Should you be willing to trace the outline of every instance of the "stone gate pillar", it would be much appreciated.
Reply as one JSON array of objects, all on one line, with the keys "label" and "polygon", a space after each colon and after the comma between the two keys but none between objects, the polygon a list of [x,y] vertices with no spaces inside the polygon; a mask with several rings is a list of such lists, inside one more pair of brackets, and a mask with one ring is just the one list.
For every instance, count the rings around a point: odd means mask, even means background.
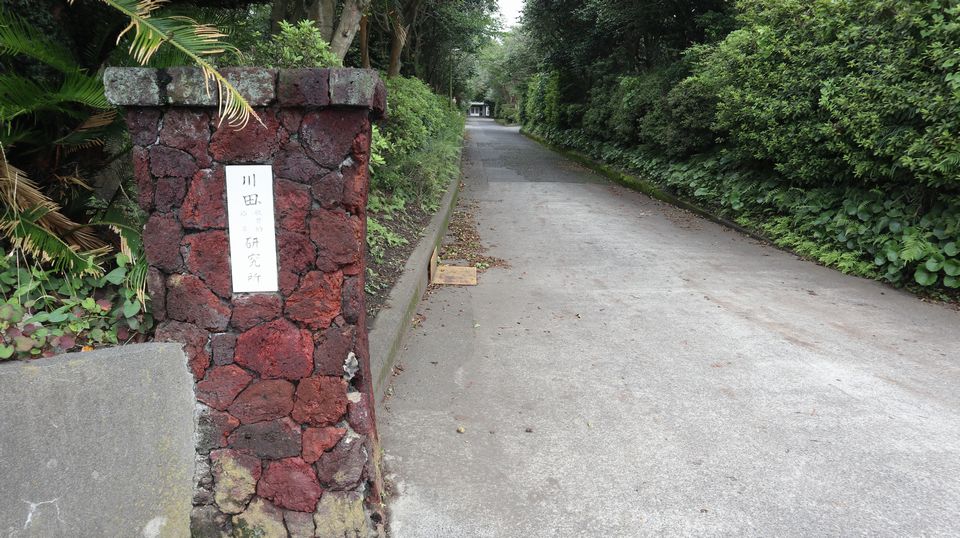
[{"label": "stone gate pillar", "polygon": [[[262,122],[252,120],[243,131],[219,124],[215,95],[208,95],[198,68],[110,68],[104,76],[109,101],[124,107],[131,135],[139,205],[148,215],[143,241],[150,267],[148,281],[158,340],[183,342],[196,383],[197,415],[197,460],[191,525],[195,536],[247,535],[280,536],[368,536],[381,521],[381,494],[364,302],[364,256],[371,120],[385,113],[385,88],[373,70],[225,68],[226,75],[255,108]],[[274,220],[276,243],[277,291],[235,294],[231,274],[231,256],[228,214],[226,171],[231,165],[269,165],[272,173]]]}]

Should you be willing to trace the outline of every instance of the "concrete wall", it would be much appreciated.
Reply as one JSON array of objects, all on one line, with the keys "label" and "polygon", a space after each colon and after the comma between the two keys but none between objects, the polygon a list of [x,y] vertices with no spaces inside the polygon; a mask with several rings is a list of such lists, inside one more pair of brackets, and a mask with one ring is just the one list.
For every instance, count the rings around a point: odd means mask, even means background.
[{"label": "concrete wall", "polygon": [[0,362],[0,535],[6,538],[23,537],[189,536],[194,450],[194,410],[193,381],[179,344],[145,344],[63,355],[32,362]]}]

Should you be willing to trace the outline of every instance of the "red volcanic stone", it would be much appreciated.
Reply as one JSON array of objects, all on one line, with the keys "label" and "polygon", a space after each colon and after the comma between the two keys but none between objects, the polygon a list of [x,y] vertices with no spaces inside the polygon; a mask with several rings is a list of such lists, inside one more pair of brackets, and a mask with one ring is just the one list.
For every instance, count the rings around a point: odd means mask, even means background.
[{"label": "red volcanic stone", "polygon": [[239,130],[224,124],[215,130],[210,141],[210,153],[215,160],[223,163],[238,162],[263,162],[269,159],[279,148],[282,141],[287,135],[280,125],[274,111],[262,110],[258,112],[263,124],[252,118],[244,128]]},{"label": "red volcanic stone", "polygon": [[345,327],[331,327],[323,332],[323,337],[313,354],[314,374],[338,376],[344,375],[343,364],[347,357],[353,349],[353,341],[354,329],[352,325]]},{"label": "red volcanic stone", "polygon": [[264,322],[271,321],[279,317],[282,306],[280,297],[275,294],[258,294],[238,295],[233,301],[233,315],[231,319],[231,325],[239,330],[244,331]]},{"label": "red volcanic stone", "polygon": [[322,491],[316,475],[312,467],[299,457],[294,457],[271,462],[267,466],[257,486],[257,495],[272,500],[276,505],[287,509],[305,512],[311,512],[315,510]]},{"label": "red volcanic stone", "polygon": [[215,409],[222,411],[227,409],[241,391],[249,384],[253,377],[243,369],[235,365],[229,365],[211,368],[207,373],[205,378],[196,385],[195,390],[197,399]]},{"label": "red volcanic stone", "polygon": [[162,212],[172,211],[180,207],[186,192],[186,183],[183,177],[163,177],[156,180],[154,197],[155,201],[156,210]]},{"label": "red volcanic stone", "polygon": [[353,139],[365,119],[368,112],[364,110],[353,110],[328,109],[306,113],[300,127],[300,139],[306,153],[319,164],[324,167],[331,169],[336,167],[347,158],[352,147]]},{"label": "red volcanic stone", "polygon": [[307,183],[326,172],[317,163],[304,154],[301,148],[292,143],[278,154],[274,161],[273,166],[276,177],[282,178],[301,183]]},{"label": "red volcanic stone", "polygon": [[359,402],[351,402],[348,404],[347,417],[348,422],[353,430],[360,434],[369,434],[373,432],[374,428],[374,415],[369,394],[361,394]]},{"label": "red volcanic stone", "polygon": [[364,121],[361,130],[354,139],[352,145],[353,158],[362,164],[366,164],[368,160],[371,140],[371,134],[369,121]]},{"label": "red volcanic stone", "polygon": [[288,416],[281,419],[242,425],[237,428],[230,436],[227,444],[232,448],[255,455],[261,458],[274,459],[297,456],[301,453],[301,432],[300,425],[295,423]]},{"label": "red volcanic stone", "polygon": [[132,143],[139,146],[145,146],[153,144],[157,142],[157,132],[160,115],[160,111],[156,109],[140,108],[132,108],[127,110],[125,118],[128,130],[131,136]]},{"label": "red volcanic stone", "polygon": [[[366,332],[365,325],[361,325],[365,335],[357,338],[355,344],[355,354],[360,365],[369,365],[369,339],[365,336]],[[365,372],[366,367],[357,374],[362,378]],[[362,386],[362,384],[358,384],[358,386]]]},{"label": "red volcanic stone", "polygon": [[207,453],[211,450],[223,447],[227,445],[228,436],[240,425],[239,420],[227,413],[207,408],[204,408],[198,417],[198,425],[197,429],[198,437],[198,451],[202,453]]},{"label": "red volcanic stone", "polygon": [[166,311],[169,318],[194,324],[210,331],[220,332],[226,329],[229,322],[230,310],[215,294],[206,287],[199,277],[191,274],[174,274],[167,279],[167,298]]},{"label": "red volcanic stone", "polygon": [[218,168],[215,172],[209,169],[200,170],[194,175],[180,211],[181,221],[185,227],[197,229],[220,228],[226,228],[225,178],[222,168]]},{"label": "red volcanic stone", "polygon": [[342,265],[349,265],[359,262],[364,240],[362,232],[362,226],[357,217],[352,217],[341,210],[314,209],[309,220],[311,239],[318,248],[318,268],[327,271],[333,270]]},{"label": "red volcanic stone", "polygon": [[146,257],[150,265],[164,271],[175,272],[182,269],[183,261],[180,251],[180,244],[182,236],[182,229],[179,223],[172,214],[154,214],[148,219],[143,232],[143,241]]},{"label": "red volcanic stone", "polygon": [[365,210],[368,196],[368,168],[366,162],[355,162],[349,167],[344,167],[343,172],[343,190],[342,199],[344,207],[355,214],[359,214]]},{"label": "red volcanic stone", "polygon": [[233,363],[237,339],[237,335],[232,333],[219,333],[211,336],[211,353],[214,364],[219,365],[224,365]]},{"label": "red volcanic stone", "polygon": [[261,380],[250,385],[237,396],[229,407],[229,412],[244,424],[259,422],[281,418],[289,414],[293,406],[294,386],[286,380]]},{"label": "red volcanic stone", "polygon": [[138,204],[144,211],[148,212],[152,211],[153,205],[154,185],[154,181],[149,169],[149,153],[147,149],[139,146],[135,146],[132,151],[134,171],[134,177],[136,181],[138,191],[137,195]]},{"label": "red volcanic stone", "polygon": [[278,179],[274,184],[275,208],[281,229],[297,232],[307,232],[306,219],[312,203],[309,186],[283,179]]},{"label": "red volcanic stone", "polygon": [[325,451],[329,450],[335,446],[346,433],[346,429],[333,427],[326,427],[322,428],[308,428],[302,432],[302,458],[308,463],[313,463],[319,459]]},{"label": "red volcanic stone", "polygon": [[301,380],[296,392],[296,399],[292,415],[296,421],[314,426],[328,426],[336,424],[346,411],[347,403],[346,389],[348,384],[344,379],[336,377],[320,376],[315,376]]},{"label": "red volcanic stone", "polygon": [[344,490],[351,489],[361,480],[368,461],[368,455],[365,445],[365,437],[344,437],[333,450],[323,453],[315,465],[319,481],[324,488],[332,490]]},{"label": "red volcanic stone", "polygon": [[157,145],[151,147],[149,151],[150,159],[150,170],[154,177],[163,177],[167,176],[176,177],[191,177],[197,172],[198,168],[197,163],[191,155],[178,149]]},{"label": "red volcanic stone", "polygon": [[345,179],[343,173],[343,169],[338,169],[322,175],[314,177],[310,183],[312,196],[322,208],[333,208],[339,205],[343,197],[343,191]]},{"label": "red volcanic stone", "polygon": [[209,288],[220,297],[230,298],[232,294],[231,271],[229,256],[229,245],[226,232],[216,230],[189,235],[184,239],[184,243],[187,247],[186,264],[190,272],[201,277]]},{"label": "red volcanic stone", "polygon": [[329,86],[329,69],[282,69],[279,74],[277,90],[277,100],[285,107],[325,107],[330,105]]},{"label": "red volcanic stone", "polygon": [[165,297],[166,293],[165,284],[165,276],[155,267],[149,267],[147,275],[147,288],[150,299],[150,310],[156,322],[163,322],[166,318]]},{"label": "red volcanic stone", "polygon": [[343,286],[342,307],[343,316],[348,323],[357,323],[365,313],[364,306],[364,300],[365,296],[361,276],[353,276],[345,279]]},{"label": "red volcanic stone", "polygon": [[285,296],[289,296],[296,288],[299,282],[299,275],[291,271],[281,268],[278,277],[278,283],[281,293]]},{"label": "red volcanic stone", "polygon": [[163,127],[159,138],[160,144],[185,151],[191,155],[202,168],[210,165],[210,158],[207,152],[210,136],[209,118],[207,114],[193,109],[174,108],[166,112],[163,119]]},{"label": "red volcanic stone", "polygon": [[315,369],[313,373],[323,375],[340,376],[344,375],[343,365],[349,353],[353,350],[354,342],[354,326],[332,327],[323,332],[322,340],[316,347],[314,356]]},{"label": "red volcanic stone", "polygon": [[298,321],[313,329],[323,329],[328,327],[330,322],[340,313],[342,281],[343,277],[341,272],[325,273],[314,271],[304,276],[299,287],[286,301],[285,313],[288,318]]},{"label": "red volcanic stone", "polygon": [[158,327],[155,334],[155,340],[162,342],[177,342],[184,345],[184,350],[188,358],[188,366],[197,381],[202,379],[210,361],[206,348],[208,333],[192,324],[175,321],[167,321]]},{"label": "red volcanic stone", "polygon": [[277,240],[280,269],[297,274],[301,274],[313,266],[316,261],[316,247],[305,232],[300,233],[284,230],[279,232]]},{"label": "red volcanic stone", "polygon": [[260,373],[263,378],[282,378],[294,380],[310,375],[312,368],[313,343],[309,331],[299,329],[288,320],[280,319],[265,324],[259,325],[245,332],[238,337],[235,362]]},{"label": "red volcanic stone", "polygon": [[299,129],[303,114],[301,110],[293,110],[289,108],[282,108],[280,111],[279,118],[282,125],[289,133],[295,133],[299,131]]}]

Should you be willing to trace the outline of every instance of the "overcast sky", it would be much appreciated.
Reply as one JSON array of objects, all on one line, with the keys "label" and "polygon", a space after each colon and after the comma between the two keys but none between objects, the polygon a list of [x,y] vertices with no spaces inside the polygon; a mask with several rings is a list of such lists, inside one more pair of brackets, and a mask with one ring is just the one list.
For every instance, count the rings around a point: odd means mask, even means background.
[{"label": "overcast sky", "polygon": [[522,11],[524,0],[498,0],[500,11],[505,28],[509,28],[515,25]]}]

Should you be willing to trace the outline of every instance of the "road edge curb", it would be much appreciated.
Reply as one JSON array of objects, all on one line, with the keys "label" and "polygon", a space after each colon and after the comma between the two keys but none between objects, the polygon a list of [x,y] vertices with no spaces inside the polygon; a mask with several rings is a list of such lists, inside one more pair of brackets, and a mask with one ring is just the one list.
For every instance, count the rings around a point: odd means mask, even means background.
[{"label": "road edge curb", "polygon": [[463,154],[461,149],[461,155],[458,161],[461,171],[450,183],[437,211],[431,219],[420,240],[405,264],[402,274],[390,292],[384,306],[374,319],[368,337],[374,400],[378,407],[382,402],[384,391],[388,385],[393,367],[412,322],[413,315],[428,284],[428,267],[433,250],[440,244],[459,196],[462,177],[462,164]]}]

